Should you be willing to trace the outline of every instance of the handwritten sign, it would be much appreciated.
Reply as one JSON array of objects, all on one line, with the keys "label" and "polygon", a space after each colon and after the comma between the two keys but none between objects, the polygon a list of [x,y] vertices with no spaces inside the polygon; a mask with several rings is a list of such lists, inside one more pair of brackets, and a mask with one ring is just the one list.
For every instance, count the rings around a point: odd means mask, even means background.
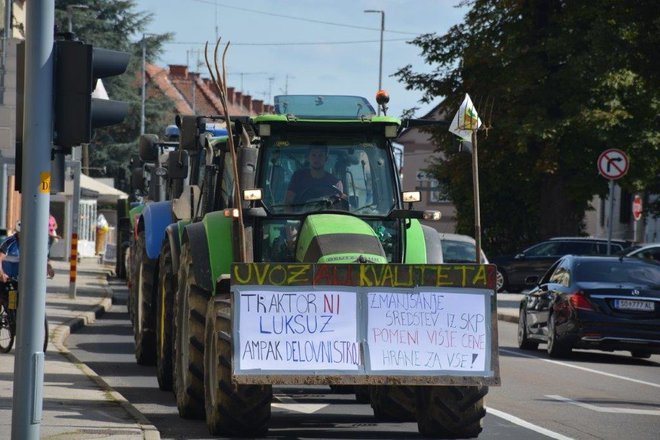
[{"label": "handwritten sign", "polygon": [[391,264],[319,264],[297,263],[238,263],[232,265],[232,285],[288,286],[335,286],[411,288],[418,286],[441,287],[465,287],[494,289],[496,281],[496,267],[492,265],[465,264],[419,265]]},{"label": "handwritten sign", "polygon": [[231,282],[233,296],[234,376],[239,377],[254,377],[267,375],[330,376],[339,374],[381,376],[402,378],[449,375],[477,378],[486,378],[495,376],[497,338],[493,328],[492,316],[495,305],[495,266],[475,264],[427,265],[268,263],[237,263],[232,265]]},{"label": "handwritten sign", "polygon": [[486,302],[483,294],[445,293],[441,291],[426,291],[406,293],[399,292],[377,291],[367,293],[368,320],[367,341],[370,367],[372,371],[394,370],[399,371],[458,371],[483,370],[489,353],[486,313]]},{"label": "handwritten sign", "polygon": [[306,290],[296,291],[240,289],[239,294],[238,347],[235,353],[238,370],[294,370],[358,370],[362,363],[358,338],[356,293],[343,291],[320,291]]}]

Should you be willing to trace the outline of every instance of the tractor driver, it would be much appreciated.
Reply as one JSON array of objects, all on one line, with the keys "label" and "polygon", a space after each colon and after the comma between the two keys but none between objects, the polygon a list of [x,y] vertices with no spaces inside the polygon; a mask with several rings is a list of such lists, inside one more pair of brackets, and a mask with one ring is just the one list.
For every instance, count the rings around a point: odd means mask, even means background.
[{"label": "tractor driver", "polygon": [[316,144],[310,147],[308,155],[309,168],[299,170],[294,173],[289,184],[285,197],[285,205],[296,205],[304,203],[309,200],[326,196],[336,196],[340,198],[344,198],[342,181],[324,169],[328,158],[328,145]]}]

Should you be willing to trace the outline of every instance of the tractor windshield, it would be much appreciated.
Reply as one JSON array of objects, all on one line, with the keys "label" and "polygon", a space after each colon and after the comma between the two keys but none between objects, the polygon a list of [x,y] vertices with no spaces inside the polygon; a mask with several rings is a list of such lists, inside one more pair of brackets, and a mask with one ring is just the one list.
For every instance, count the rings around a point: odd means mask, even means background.
[{"label": "tractor windshield", "polygon": [[301,214],[329,210],[343,210],[362,216],[387,216],[396,205],[395,170],[384,140],[346,137],[324,138],[303,136],[297,137],[288,135],[286,140],[273,137],[265,147],[261,161],[260,186],[263,191],[263,201],[266,208],[271,214]]}]

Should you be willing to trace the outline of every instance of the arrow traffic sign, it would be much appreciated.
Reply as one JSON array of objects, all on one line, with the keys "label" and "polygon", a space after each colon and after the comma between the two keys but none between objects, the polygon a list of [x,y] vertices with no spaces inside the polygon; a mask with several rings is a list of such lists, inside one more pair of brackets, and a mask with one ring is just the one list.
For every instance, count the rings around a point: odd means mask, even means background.
[{"label": "arrow traffic sign", "polygon": [[624,176],[627,172],[629,164],[627,155],[622,151],[618,149],[609,149],[602,152],[599,156],[597,163],[599,173],[604,177],[611,180],[615,180]]}]

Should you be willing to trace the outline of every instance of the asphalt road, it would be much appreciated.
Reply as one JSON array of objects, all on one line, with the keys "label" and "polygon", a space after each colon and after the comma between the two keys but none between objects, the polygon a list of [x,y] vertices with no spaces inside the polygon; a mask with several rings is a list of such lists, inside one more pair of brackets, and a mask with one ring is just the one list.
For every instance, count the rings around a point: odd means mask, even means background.
[{"label": "asphalt road", "polygon": [[[613,353],[577,351],[572,359],[565,361],[550,360],[543,350],[529,352],[519,350],[516,345],[516,325],[499,321],[501,387],[492,387],[486,399],[488,411],[480,439],[535,439],[547,438],[606,439],[630,438],[639,439],[656,439],[660,420],[660,356],[654,356],[649,360],[632,359],[627,352]],[[210,439],[204,421],[179,419],[173,394],[159,390],[155,376],[155,367],[140,366],[135,363],[132,332],[125,308],[126,289],[120,284],[113,284],[116,294],[115,306],[93,325],[79,330],[68,338],[67,345],[77,356],[126,398],[158,428],[163,439]],[[369,405],[356,403],[352,394],[332,394],[328,387],[310,387],[275,387],[269,438],[331,439],[390,439],[419,438],[416,423],[381,423],[376,421]]]}]

